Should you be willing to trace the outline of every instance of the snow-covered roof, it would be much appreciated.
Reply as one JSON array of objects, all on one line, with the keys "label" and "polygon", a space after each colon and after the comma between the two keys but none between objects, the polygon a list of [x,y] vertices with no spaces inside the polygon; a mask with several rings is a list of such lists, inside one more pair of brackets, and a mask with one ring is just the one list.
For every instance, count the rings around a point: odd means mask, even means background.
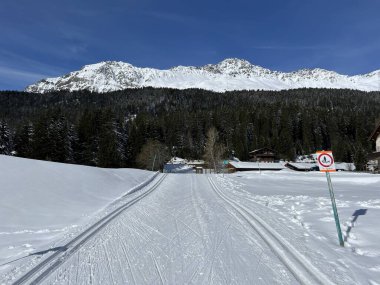
[{"label": "snow-covered roof", "polygon": [[[312,168],[313,167],[318,166],[318,164],[317,163],[305,162],[288,162],[287,165],[289,165],[300,170],[307,170]],[[355,167],[353,163],[337,162],[335,162],[336,169],[339,170],[344,170],[346,171],[355,170]]]},{"label": "snow-covered roof", "polygon": [[229,161],[229,164],[235,168],[238,169],[258,169],[256,170],[263,169],[285,169],[284,165],[282,163],[278,163],[260,162],[261,163],[255,162],[244,162],[238,161],[240,162],[233,161]]},{"label": "snow-covered roof", "polygon": [[256,149],[252,151],[248,152],[251,154],[259,153],[263,151],[269,151],[273,153],[274,153],[276,152],[272,149],[267,147],[263,147],[263,148]]},{"label": "snow-covered roof", "polygon": [[306,162],[313,163],[315,162],[317,158],[317,154],[316,153],[312,153],[312,154],[305,155],[301,155],[297,156],[295,163],[296,162]]},{"label": "snow-covered roof", "polygon": [[172,157],[168,163],[173,164],[185,164],[187,161],[184,159],[177,157]]},{"label": "snow-covered roof", "polygon": [[191,160],[187,162],[187,164],[192,165],[203,165],[205,163],[204,160]]},{"label": "snow-covered roof", "polygon": [[288,162],[287,164],[292,166],[298,169],[303,170],[307,170],[312,168],[313,167],[317,166],[317,164],[316,163],[304,162]]},{"label": "snow-covered roof", "polygon": [[187,165],[178,165],[178,166],[170,170],[172,171],[169,172],[176,173],[185,173],[192,172],[193,170],[193,168]]},{"label": "snow-covered roof", "polygon": [[354,163],[338,162],[336,162],[335,165],[337,170],[339,170],[352,171],[356,169],[356,168],[354,164]]}]

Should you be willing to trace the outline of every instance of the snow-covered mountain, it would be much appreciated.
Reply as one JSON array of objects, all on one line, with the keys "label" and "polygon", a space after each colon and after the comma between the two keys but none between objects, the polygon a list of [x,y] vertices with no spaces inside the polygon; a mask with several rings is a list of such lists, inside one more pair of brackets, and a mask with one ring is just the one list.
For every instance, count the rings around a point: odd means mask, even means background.
[{"label": "snow-covered mountain", "polygon": [[131,88],[136,88],[148,86],[155,87],[165,87],[181,89],[192,88],[198,88],[220,92],[232,90],[276,90],[293,89],[306,87],[317,88],[346,88],[367,91],[380,91],[380,70],[366,74],[353,76],[342,75],[335,72],[322,69],[303,69],[289,73],[270,70],[253,64],[245,60],[230,58],[216,64],[209,64],[201,67],[185,66],[179,66],[166,70],[136,67],[128,63],[112,61],[108,61],[84,66],[81,70],[72,72],[61,77],[44,79],[27,87],[25,91],[43,93],[58,90],[87,90],[101,92],[106,92]]}]

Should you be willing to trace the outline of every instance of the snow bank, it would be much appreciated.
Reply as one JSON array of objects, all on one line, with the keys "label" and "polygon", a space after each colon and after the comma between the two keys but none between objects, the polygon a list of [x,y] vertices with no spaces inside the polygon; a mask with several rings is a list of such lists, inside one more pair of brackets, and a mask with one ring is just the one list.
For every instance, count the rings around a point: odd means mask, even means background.
[{"label": "snow bank", "polygon": [[26,159],[0,155],[0,264],[34,251],[53,241],[63,234],[80,225],[84,224],[89,218],[136,185],[152,176],[152,172],[134,169],[107,169]]}]

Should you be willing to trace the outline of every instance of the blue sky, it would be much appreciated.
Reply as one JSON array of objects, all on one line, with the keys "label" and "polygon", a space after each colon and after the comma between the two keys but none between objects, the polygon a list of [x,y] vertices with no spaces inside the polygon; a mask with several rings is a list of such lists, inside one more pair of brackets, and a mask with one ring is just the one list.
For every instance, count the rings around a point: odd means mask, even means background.
[{"label": "blue sky", "polygon": [[108,60],[119,60],[143,67],[168,68],[178,65],[203,65],[209,63],[216,63],[228,57],[237,57],[268,68],[283,71],[317,67],[334,70],[344,74],[360,74],[380,69],[380,0],[259,0],[221,0],[217,1],[197,0],[59,0],[0,0],[0,90],[21,90],[27,85],[45,77],[59,76],[74,70],[80,69],[83,65]]}]

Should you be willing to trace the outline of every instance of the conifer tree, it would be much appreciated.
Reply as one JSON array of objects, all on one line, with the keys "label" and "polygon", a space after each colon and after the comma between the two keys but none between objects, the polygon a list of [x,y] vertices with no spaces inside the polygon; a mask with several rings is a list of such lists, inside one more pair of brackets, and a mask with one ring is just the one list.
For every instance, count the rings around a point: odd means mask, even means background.
[{"label": "conifer tree", "polygon": [[32,151],[31,158],[43,160],[51,160],[50,155],[52,153],[52,149],[53,147],[51,142],[49,138],[49,133],[48,122],[49,118],[46,114],[42,114],[39,118],[34,125],[34,129],[32,141]]},{"label": "conifer tree", "polygon": [[11,134],[9,128],[7,124],[4,120],[0,120],[0,154],[7,155],[11,155],[12,153],[12,141]]},{"label": "conifer tree", "polygon": [[33,153],[33,141],[34,131],[33,124],[31,123],[27,123],[16,130],[15,139],[15,151],[17,156],[22,157],[32,157]]}]

